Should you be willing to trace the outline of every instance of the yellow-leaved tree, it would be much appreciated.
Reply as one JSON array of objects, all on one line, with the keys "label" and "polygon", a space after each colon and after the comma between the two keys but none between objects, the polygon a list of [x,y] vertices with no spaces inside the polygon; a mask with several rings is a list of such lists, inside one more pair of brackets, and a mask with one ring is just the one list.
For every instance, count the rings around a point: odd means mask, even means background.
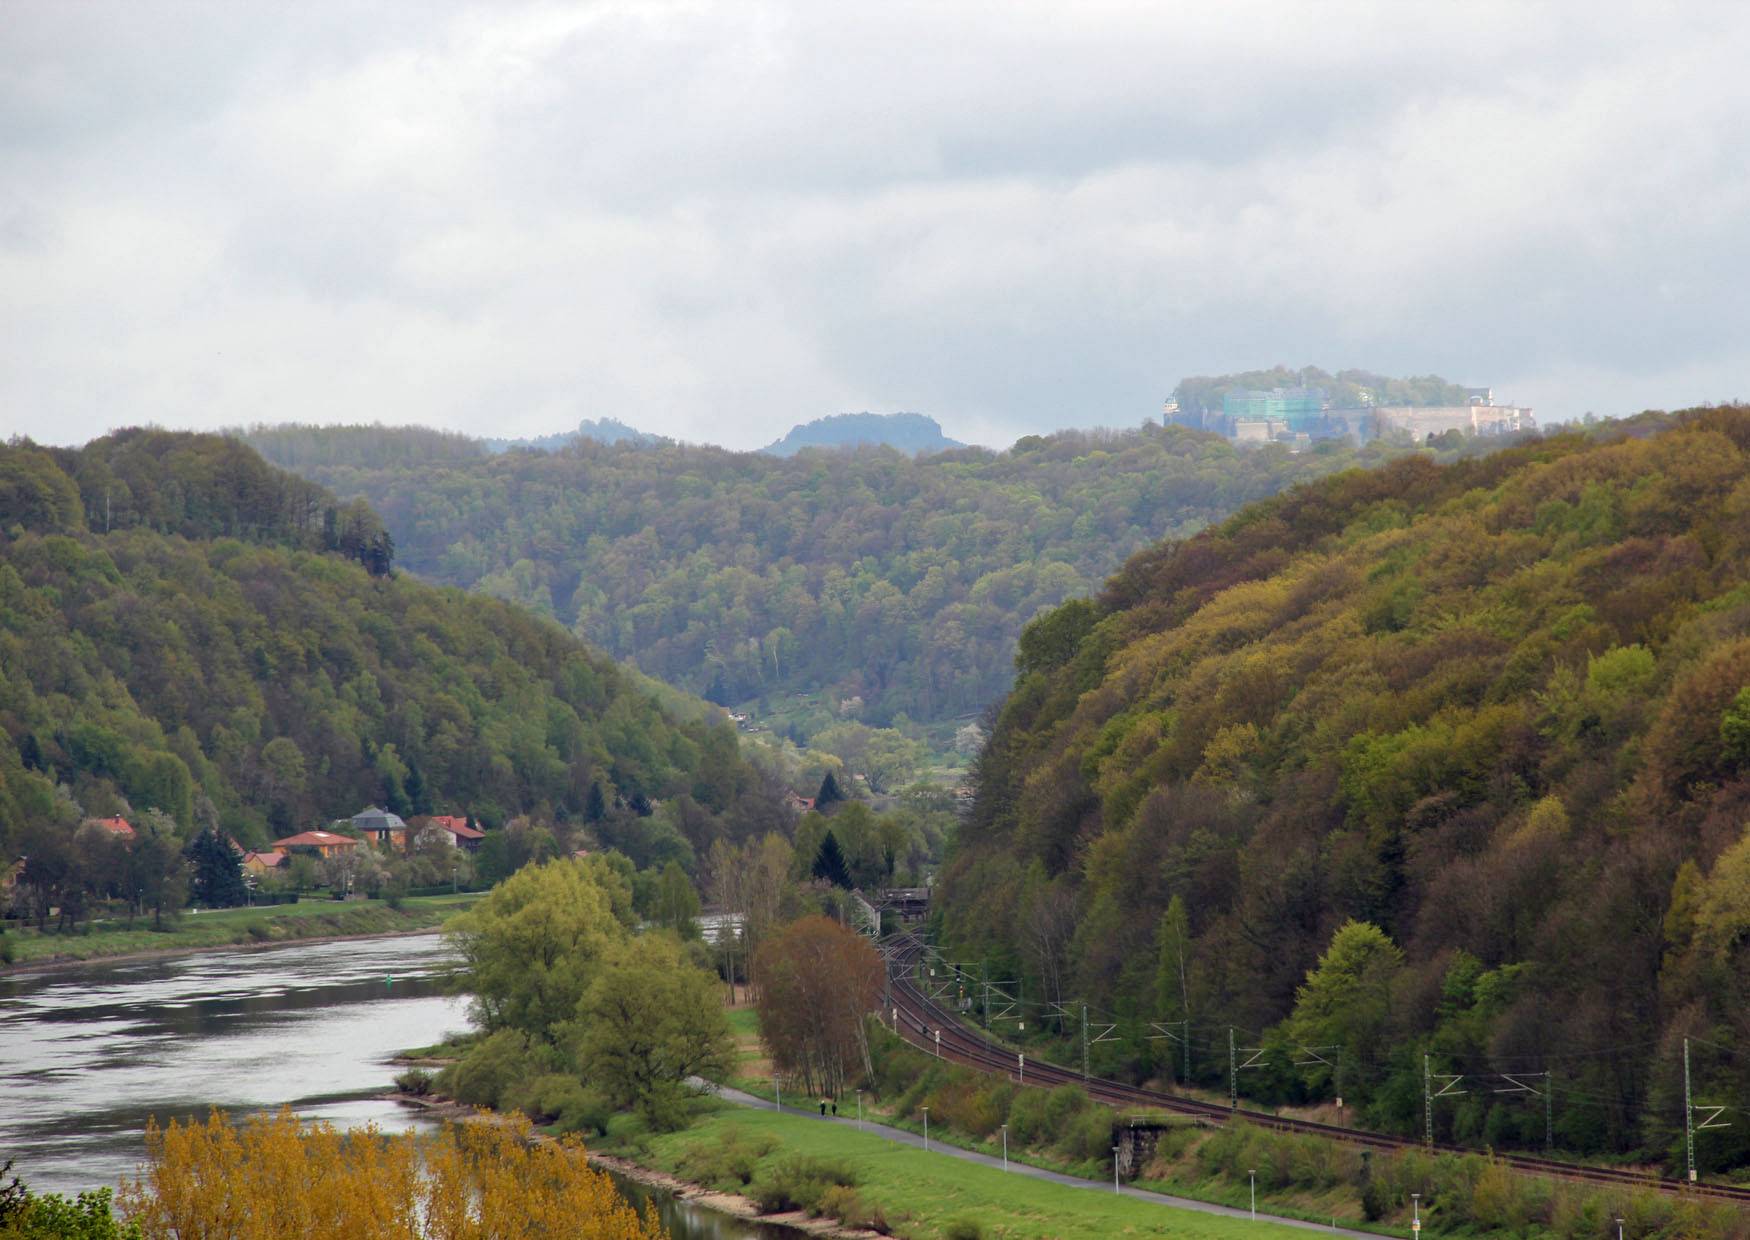
[{"label": "yellow-leaved tree", "polygon": [[123,1217],[139,1226],[145,1239],[281,1240],[292,1235],[312,1240],[501,1240],[566,1235],[611,1240],[655,1240],[666,1235],[653,1213],[642,1215],[628,1204],[605,1174],[589,1169],[580,1140],[532,1140],[527,1122],[447,1125],[438,1136],[386,1135],[372,1128],[343,1133],[326,1123],[304,1124],[286,1108],[274,1116],[255,1116],[238,1125],[216,1111],[205,1121],[147,1127],[150,1162],[119,1196]]}]

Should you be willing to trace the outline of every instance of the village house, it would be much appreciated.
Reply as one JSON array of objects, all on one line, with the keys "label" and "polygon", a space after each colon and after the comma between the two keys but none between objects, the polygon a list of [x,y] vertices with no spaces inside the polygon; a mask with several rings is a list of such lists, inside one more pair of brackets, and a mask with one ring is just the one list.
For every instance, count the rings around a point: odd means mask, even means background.
[{"label": "village house", "polygon": [[434,832],[438,839],[454,847],[458,847],[471,852],[477,850],[484,838],[484,832],[475,827],[469,825],[465,817],[450,815],[434,815],[425,820],[424,830]]},{"label": "village house", "polygon": [[347,821],[360,832],[364,839],[376,844],[381,848],[397,851],[406,851],[408,840],[408,828],[406,822],[399,816],[387,810],[373,806],[361,811]]},{"label": "village house", "polygon": [[325,858],[346,852],[361,845],[361,840],[323,830],[312,830],[274,841],[272,848],[290,855],[314,855]]},{"label": "village house", "polygon": [[87,823],[101,827],[112,835],[131,840],[135,835],[135,831],[132,825],[124,818],[119,815],[114,817],[86,819]]},{"label": "village house", "polygon": [[243,854],[241,864],[244,872],[258,878],[285,865],[288,859],[287,853],[279,849],[271,849],[263,851],[248,851]]}]

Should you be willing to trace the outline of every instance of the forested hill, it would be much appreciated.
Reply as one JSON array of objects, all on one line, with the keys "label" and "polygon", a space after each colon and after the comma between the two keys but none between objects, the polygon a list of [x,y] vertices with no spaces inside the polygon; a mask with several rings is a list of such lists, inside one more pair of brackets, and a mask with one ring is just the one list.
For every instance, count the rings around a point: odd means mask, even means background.
[{"label": "forested hill", "polygon": [[732,729],[667,713],[625,673],[557,627],[510,605],[351,562],[343,546],[348,509],[318,487],[268,467],[247,448],[220,437],[129,431],[73,452],[0,444],[0,861],[18,855],[23,831],[119,812],[163,809],[184,829],[211,818],[249,845],[382,803],[401,811],[471,814],[492,825],[523,812],[545,820],[639,815],[662,803],[639,832],[679,834],[701,849],[719,834],[739,837],[778,819],[777,794],[741,759]]},{"label": "forested hill", "polygon": [[1093,589],[1133,551],[1162,537],[1188,534],[1283,486],[1407,449],[1320,447],[1297,457],[1280,448],[1239,449],[1214,436],[1178,428],[1147,427],[1127,432],[1068,432],[1024,439],[1004,453],[968,448],[915,459],[885,448],[803,454],[789,459],[696,446],[579,443],[553,454],[445,457],[449,441],[409,431],[405,456],[396,460],[390,431],[281,430],[253,438],[263,451],[345,496],[366,496],[390,524],[403,564],[424,577],[511,599],[573,628],[581,637],[659,677],[724,704],[821,691],[833,703],[861,698],[865,722],[944,720],[985,708],[1009,687],[1015,635],[1040,610]]},{"label": "forested hill", "polygon": [[[1467,1097],[1436,1104],[1436,1129],[1478,1141],[1542,1143],[1543,1106],[1492,1094],[1500,1072],[1556,1072],[1556,1141],[1571,1148],[1647,1147],[1667,1155],[1682,1112],[1681,1037],[1694,1037],[1698,1096],[1725,1102],[1750,1090],[1750,406],[1644,417],[1593,439],[1569,434],[1444,467],[1413,459],[1312,484],[1251,507],[1193,540],[1164,543],[1132,559],[1096,602],[1073,602],[1031,625],[1020,642],[1019,677],[977,771],[977,802],[940,889],[950,952],[1023,978],[1027,995],[1080,999],[1136,1020],[1191,1020],[1199,1073],[1226,1086],[1228,1024],[1279,1049],[1241,1085],[1272,1097],[1330,1097],[1331,1074],[1287,1067],[1293,1046],[1344,1046],[1348,1095],[1381,1122],[1420,1132],[1424,1050],[1438,1073],[1465,1074]],[[1746,1161],[1750,1125],[1709,1135],[1704,1165]]]}]

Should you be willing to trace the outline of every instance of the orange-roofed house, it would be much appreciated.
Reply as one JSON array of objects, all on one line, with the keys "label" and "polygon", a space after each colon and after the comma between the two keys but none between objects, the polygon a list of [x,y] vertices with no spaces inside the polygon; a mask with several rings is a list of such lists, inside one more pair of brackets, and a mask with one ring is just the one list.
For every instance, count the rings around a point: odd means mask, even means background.
[{"label": "orange-roofed house", "polygon": [[361,841],[355,838],[322,830],[313,830],[275,840],[271,849],[291,854],[313,854],[323,857],[329,857],[360,846]]},{"label": "orange-roofed house", "polygon": [[103,828],[112,835],[131,840],[135,834],[133,826],[124,818],[120,816],[105,818],[98,818],[87,820],[92,823]]}]

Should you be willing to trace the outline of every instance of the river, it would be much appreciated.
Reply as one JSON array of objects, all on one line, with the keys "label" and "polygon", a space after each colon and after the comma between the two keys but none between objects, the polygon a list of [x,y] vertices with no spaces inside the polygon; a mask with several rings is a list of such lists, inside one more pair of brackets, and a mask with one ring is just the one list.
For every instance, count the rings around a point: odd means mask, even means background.
[{"label": "river", "polygon": [[[143,1161],[146,1119],[202,1117],[213,1107],[243,1113],[290,1105],[298,1114],[352,1128],[369,1123],[393,1132],[426,1123],[420,1114],[382,1096],[395,1074],[392,1057],[406,1048],[434,1043],[466,1026],[466,999],[446,992],[453,957],[439,934],[301,943],[140,960],[103,962],[0,977],[0,1153],[37,1192],[71,1192],[118,1183]],[[682,1240],[729,1240],[799,1234],[712,1214],[656,1195],[672,1234]],[[641,1202],[645,1193],[630,1185],[628,1193]]]}]

